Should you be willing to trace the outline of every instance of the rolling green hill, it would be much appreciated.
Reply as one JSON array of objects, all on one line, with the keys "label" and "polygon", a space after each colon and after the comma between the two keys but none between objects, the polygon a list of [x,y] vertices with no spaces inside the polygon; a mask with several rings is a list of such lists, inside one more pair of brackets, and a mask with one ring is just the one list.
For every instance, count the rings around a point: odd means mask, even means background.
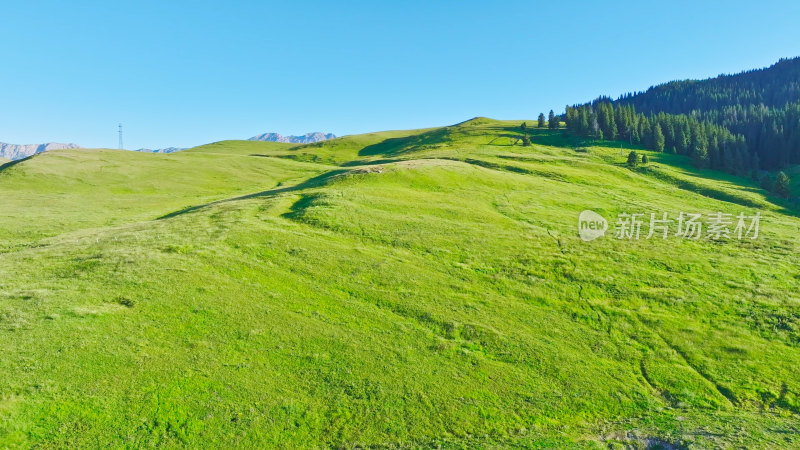
[{"label": "rolling green hill", "polygon": [[[642,151],[651,162],[631,170],[619,144],[575,140],[558,130],[530,129],[533,146],[520,146],[519,122],[479,118],[451,127],[350,136],[304,146],[231,140],[168,155],[100,150],[53,151],[0,169],[0,367],[0,446],[333,447],[527,447],[637,445],[791,447],[800,445],[800,278],[796,212],[742,178],[695,168],[682,156]],[[577,238],[577,217],[589,208],[614,222],[619,213],[761,213],[761,233],[757,240],[615,239],[610,235],[588,243]]]}]

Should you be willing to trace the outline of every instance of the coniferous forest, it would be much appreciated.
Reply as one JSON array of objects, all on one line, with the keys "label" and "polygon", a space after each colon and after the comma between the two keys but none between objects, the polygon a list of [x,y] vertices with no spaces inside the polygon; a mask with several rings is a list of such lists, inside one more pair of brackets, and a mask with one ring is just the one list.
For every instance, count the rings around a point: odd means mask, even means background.
[{"label": "coniferous forest", "polygon": [[760,170],[780,170],[789,165],[800,163],[800,58],[781,60],[769,68],[744,72],[734,75],[721,75],[713,79],[676,81],[652,87],[644,92],[626,94],[615,100],[603,96],[588,104],[567,107],[565,119],[568,129],[582,136],[611,140],[625,140],[658,151],[671,152],[691,157],[696,166],[716,169],[743,176],[751,175],[756,178]]}]

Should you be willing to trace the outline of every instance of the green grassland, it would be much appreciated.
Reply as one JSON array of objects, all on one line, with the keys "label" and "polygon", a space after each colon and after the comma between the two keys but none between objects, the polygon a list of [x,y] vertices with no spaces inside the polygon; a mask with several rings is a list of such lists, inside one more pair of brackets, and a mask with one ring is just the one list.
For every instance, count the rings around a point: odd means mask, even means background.
[{"label": "green grassland", "polygon": [[[800,257],[796,211],[746,180],[710,171],[696,171],[683,157],[646,152],[651,163],[633,170],[624,165],[629,150],[578,140],[560,131],[531,129],[533,146],[522,147],[518,122],[478,118],[451,127],[367,134],[302,146],[229,140],[169,155],[99,150],[55,150],[0,169],[0,428],[0,447],[298,447],[606,447],[611,446],[800,447]],[[612,220],[621,212],[759,212],[763,215],[759,240],[601,239],[585,243],[577,237],[577,215],[588,208]]]}]

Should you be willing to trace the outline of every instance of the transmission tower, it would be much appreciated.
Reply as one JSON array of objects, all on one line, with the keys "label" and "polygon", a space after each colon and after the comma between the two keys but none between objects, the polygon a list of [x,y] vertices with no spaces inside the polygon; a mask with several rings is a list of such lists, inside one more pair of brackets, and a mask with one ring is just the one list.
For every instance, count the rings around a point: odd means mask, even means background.
[{"label": "transmission tower", "polygon": [[122,150],[123,150],[123,136],[122,125],[120,122],[119,127],[119,132],[118,130],[119,136],[119,149]]}]

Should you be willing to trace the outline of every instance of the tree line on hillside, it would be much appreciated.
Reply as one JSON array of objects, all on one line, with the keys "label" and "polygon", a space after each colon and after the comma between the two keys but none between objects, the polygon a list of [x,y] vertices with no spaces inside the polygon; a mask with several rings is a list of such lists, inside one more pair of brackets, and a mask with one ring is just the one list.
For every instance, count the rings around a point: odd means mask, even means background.
[{"label": "tree line on hillside", "polygon": [[[544,113],[540,113],[538,117],[537,126],[539,128],[544,128],[546,127],[550,129],[558,129],[560,125],[560,120],[559,116],[555,114],[556,113],[551,109],[548,116],[546,120]],[[521,128],[524,132],[525,127]],[[523,125],[528,126],[524,122]]]},{"label": "tree line on hillside", "polygon": [[[648,116],[637,111],[633,105],[616,105],[607,98],[600,98],[592,103],[566,108],[565,120],[568,130],[580,136],[604,140],[623,140],[635,145],[640,145],[650,150],[688,156],[697,168],[710,168],[741,176],[750,176],[765,188],[783,197],[789,197],[789,178],[781,171],[775,180],[767,176],[761,176],[761,171],[764,167],[759,152],[752,151],[745,134],[745,126],[737,127],[723,121],[723,126],[711,118],[695,115],[658,113]],[[778,120],[789,120],[780,112],[765,108],[760,115],[752,114],[746,126],[780,130]],[[761,133],[761,138],[766,140],[763,145],[769,146],[785,159],[786,164],[800,162],[800,156],[782,143],[777,131],[773,133]],[[766,167],[773,168],[771,159]],[[800,114],[800,109],[791,114]]]},{"label": "tree line on hillside", "polygon": [[[759,165],[749,168],[753,170],[763,169],[778,170],[793,164],[800,164],[800,102],[774,107],[767,106],[763,104],[753,105],[737,105],[725,106],[717,110],[701,111],[695,110],[685,114],[669,114],[674,117],[683,116],[693,121],[719,126],[744,139],[751,161],[757,158]],[[615,102],[616,108],[635,107],[635,105]],[[652,114],[665,114],[664,111]]]},{"label": "tree line on hillside", "polygon": [[706,120],[702,121],[693,116],[659,113],[649,117],[637,112],[632,105],[616,106],[606,99],[599,99],[591,104],[566,108],[565,120],[568,129],[581,136],[607,140],[624,140],[635,145],[641,145],[651,150],[689,156],[697,167],[708,167],[740,175],[745,175],[758,168],[759,162],[752,159],[743,136],[734,134],[726,128]]},{"label": "tree line on hillside", "polygon": [[[744,72],[734,75],[724,75],[706,80],[675,81],[650,88],[645,92],[625,94],[612,103],[615,107],[630,106],[649,117],[662,113],[673,115],[687,115],[701,123],[711,123],[725,128],[735,135],[744,137],[748,152],[749,170],[778,170],[792,164],[800,164],[800,58],[781,60],[769,68]],[[594,102],[605,101],[610,99],[601,98]]]}]

